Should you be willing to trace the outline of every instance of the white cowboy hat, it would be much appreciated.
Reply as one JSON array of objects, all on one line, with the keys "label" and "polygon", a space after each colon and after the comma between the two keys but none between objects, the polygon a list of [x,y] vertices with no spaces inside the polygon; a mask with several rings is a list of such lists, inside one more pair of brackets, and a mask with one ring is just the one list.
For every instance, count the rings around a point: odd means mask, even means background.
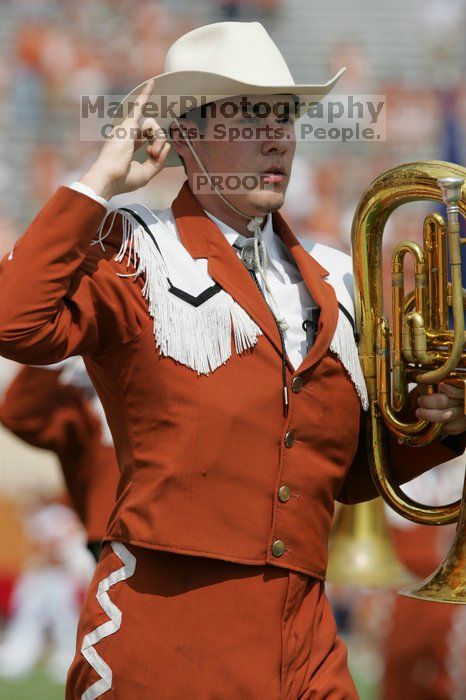
[{"label": "white cowboy hat", "polygon": [[[241,95],[261,95],[294,94],[302,103],[297,116],[302,116],[309,108],[311,104],[319,101],[333,88],[345,69],[340,69],[332,79],[322,84],[296,84],[281,53],[263,26],[258,22],[219,22],[200,27],[183,35],[174,42],[167,53],[163,74],[154,77],[153,91],[148,101],[153,110],[145,116],[154,116],[158,124],[166,133],[174,118],[183,115],[188,109],[210,102]],[[125,115],[125,109],[130,101],[134,101],[149,79],[140,84],[125,97],[118,109],[114,124],[120,124]],[[175,149],[171,148],[166,162],[167,166],[182,165]],[[147,158],[144,144],[135,154],[136,159],[142,163]]]}]

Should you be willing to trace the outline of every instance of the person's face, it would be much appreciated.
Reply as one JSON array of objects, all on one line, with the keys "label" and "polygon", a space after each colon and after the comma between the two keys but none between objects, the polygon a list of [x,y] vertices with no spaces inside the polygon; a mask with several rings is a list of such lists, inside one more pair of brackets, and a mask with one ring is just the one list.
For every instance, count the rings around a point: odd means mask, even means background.
[{"label": "person's face", "polygon": [[[250,95],[231,98],[215,102],[215,114],[207,113],[203,138],[192,143],[206,170],[211,176],[218,175],[217,185],[224,196],[236,207],[248,215],[264,215],[283,206],[296,146],[294,125],[295,119],[294,98],[290,95]],[[192,187],[196,193],[196,180],[204,182],[198,165],[186,147],[183,155]],[[206,184],[203,191],[208,192],[210,187]],[[193,122],[187,125],[192,128]]]}]

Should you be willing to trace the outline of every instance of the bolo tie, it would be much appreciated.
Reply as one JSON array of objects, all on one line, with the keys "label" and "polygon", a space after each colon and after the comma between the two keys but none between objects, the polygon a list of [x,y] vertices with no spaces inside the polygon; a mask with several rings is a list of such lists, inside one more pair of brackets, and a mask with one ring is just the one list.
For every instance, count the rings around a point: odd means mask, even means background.
[{"label": "bolo tie", "polygon": [[[284,415],[288,416],[288,392],[286,380],[286,352],[284,338],[284,333],[288,328],[286,321],[281,315],[273,294],[266,277],[266,272],[268,261],[268,257],[263,238],[263,233],[261,227],[263,216],[255,216],[251,218],[232,204],[220,191],[203,165],[190,140],[185,134],[177,118],[175,118],[175,122],[200,169],[207,178],[212,188],[226,205],[248,221],[247,227],[254,235],[253,239],[238,235],[233,245],[240,252],[242,260],[249,272],[253,280],[270,309],[280,335],[281,345],[283,400]],[[256,277],[258,272],[264,284],[265,293]]]},{"label": "bolo tie", "polygon": [[279,314],[278,307],[268,284],[266,286],[266,290],[269,294],[269,300],[261,286],[257,277],[257,271],[260,271],[261,275],[265,283],[265,274],[268,264],[268,257],[266,249],[262,239],[260,241],[259,248],[255,250],[255,243],[254,238],[248,238],[239,234],[233,245],[240,253],[241,259],[271,311],[280,335],[281,347],[282,381],[283,403],[284,416],[288,416],[288,406],[289,408],[286,372],[286,350],[285,345],[284,332],[288,329],[288,325],[282,316]]}]

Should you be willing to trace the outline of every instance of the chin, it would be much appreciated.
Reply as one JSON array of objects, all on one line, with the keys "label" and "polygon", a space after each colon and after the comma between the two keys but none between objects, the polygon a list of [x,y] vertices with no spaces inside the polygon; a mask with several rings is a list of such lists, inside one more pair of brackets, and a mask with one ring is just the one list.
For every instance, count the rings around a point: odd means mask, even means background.
[{"label": "chin", "polygon": [[274,212],[283,206],[285,195],[284,191],[258,191],[251,194],[250,201],[250,206],[262,214]]}]

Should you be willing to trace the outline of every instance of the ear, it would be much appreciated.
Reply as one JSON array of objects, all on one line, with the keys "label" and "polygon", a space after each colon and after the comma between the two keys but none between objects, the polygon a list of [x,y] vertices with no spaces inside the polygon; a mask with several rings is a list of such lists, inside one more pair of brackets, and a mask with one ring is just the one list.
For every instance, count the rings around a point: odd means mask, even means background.
[{"label": "ear", "polygon": [[198,128],[194,122],[188,119],[179,119],[180,128],[175,122],[172,122],[169,128],[172,144],[178,155],[184,159],[191,154],[186,142],[186,138],[193,142],[197,141],[199,137],[199,132]]}]

